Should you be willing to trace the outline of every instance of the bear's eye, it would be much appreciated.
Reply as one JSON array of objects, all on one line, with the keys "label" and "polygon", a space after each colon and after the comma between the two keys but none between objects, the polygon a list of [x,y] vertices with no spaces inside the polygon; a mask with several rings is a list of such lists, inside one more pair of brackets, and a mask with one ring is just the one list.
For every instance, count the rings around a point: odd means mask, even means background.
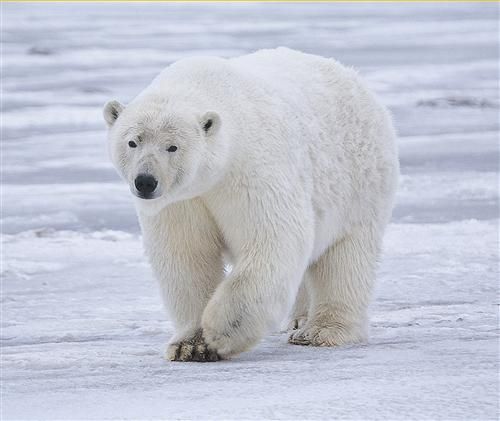
[{"label": "bear's eye", "polygon": [[129,147],[132,148],[136,148],[137,146],[137,144],[133,141],[129,141],[128,144]]},{"label": "bear's eye", "polygon": [[206,133],[211,127],[213,123],[212,119],[208,119],[204,125],[203,128]]},{"label": "bear's eye", "polygon": [[173,146],[171,146],[166,150],[169,152],[174,152],[178,149],[177,146],[171,145]]}]

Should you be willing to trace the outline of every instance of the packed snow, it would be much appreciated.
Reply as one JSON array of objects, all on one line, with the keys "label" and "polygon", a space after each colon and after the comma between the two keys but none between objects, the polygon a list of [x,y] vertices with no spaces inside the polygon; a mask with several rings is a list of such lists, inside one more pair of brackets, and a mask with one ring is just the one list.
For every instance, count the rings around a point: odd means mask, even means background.
[{"label": "packed snow", "polygon": [[[498,134],[498,4],[490,4],[120,4],[2,4],[2,226],[1,419],[354,419],[498,419]],[[387,231],[372,311],[371,338],[367,345],[337,349],[290,346],[285,333],[273,332],[254,349],[227,361],[211,364],[166,362],[162,354],[173,329],[163,310],[158,290],[142,252],[140,233],[127,187],[118,179],[108,159],[101,107],[107,99],[131,100],[166,64],[191,55],[218,55],[227,57],[281,45],[335,58],[357,68],[392,111],[400,137],[402,178],[393,220]]]}]

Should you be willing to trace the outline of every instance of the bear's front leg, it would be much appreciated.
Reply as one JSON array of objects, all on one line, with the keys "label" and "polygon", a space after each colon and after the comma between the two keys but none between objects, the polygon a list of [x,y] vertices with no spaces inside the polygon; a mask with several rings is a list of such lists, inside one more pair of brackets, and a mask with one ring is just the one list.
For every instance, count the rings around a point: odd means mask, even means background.
[{"label": "bear's front leg", "polygon": [[306,263],[304,259],[284,258],[269,250],[269,254],[262,250],[242,260],[235,266],[232,273],[219,286],[207,305],[202,317],[203,336],[209,348],[223,358],[245,351],[257,343],[270,328],[275,327],[282,319],[289,308],[298,288]]},{"label": "bear's front leg", "polygon": [[167,346],[166,359],[173,361],[215,361],[219,359],[216,353],[208,349],[201,330],[201,317],[208,301],[224,275],[224,268],[220,235],[212,218],[199,200],[194,199],[169,206],[156,215],[150,216],[139,213],[144,239],[145,247],[154,273],[160,284],[164,303],[170,318],[175,327],[175,333]]}]

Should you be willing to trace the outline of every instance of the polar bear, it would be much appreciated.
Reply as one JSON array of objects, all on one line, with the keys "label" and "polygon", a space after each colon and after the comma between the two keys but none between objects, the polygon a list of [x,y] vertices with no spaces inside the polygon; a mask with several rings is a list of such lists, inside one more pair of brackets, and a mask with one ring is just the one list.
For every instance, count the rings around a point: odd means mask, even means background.
[{"label": "polar bear", "polygon": [[251,348],[292,309],[290,344],[332,346],[363,342],[367,335],[367,313],[383,231],[390,218],[399,170],[395,135],[389,114],[364,85],[355,72],[333,60],[280,47],[230,59],[207,57],[184,59],[168,67],[126,107],[113,100],[104,106],[112,161],[133,194],[147,254],[162,291],[164,301],[176,331],[167,348],[167,358],[176,361],[217,361]]}]

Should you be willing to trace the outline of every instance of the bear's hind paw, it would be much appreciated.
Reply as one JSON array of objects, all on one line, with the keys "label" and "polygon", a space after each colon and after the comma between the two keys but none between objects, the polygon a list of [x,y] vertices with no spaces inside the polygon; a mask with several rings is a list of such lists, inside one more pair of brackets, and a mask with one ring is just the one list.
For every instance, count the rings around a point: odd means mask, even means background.
[{"label": "bear's hind paw", "polygon": [[292,332],[302,328],[306,323],[307,321],[307,316],[298,316],[289,321],[289,322],[286,328],[285,332]]},{"label": "bear's hind paw", "polygon": [[289,338],[288,342],[297,345],[307,345],[323,347],[333,347],[347,345],[358,344],[364,342],[365,338],[362,332],[354,328],[349,329],[345,327],[345,325],[338,323],[333,323],[329,326],[316,326],[312,325],[306,326],[292,332]]}]

